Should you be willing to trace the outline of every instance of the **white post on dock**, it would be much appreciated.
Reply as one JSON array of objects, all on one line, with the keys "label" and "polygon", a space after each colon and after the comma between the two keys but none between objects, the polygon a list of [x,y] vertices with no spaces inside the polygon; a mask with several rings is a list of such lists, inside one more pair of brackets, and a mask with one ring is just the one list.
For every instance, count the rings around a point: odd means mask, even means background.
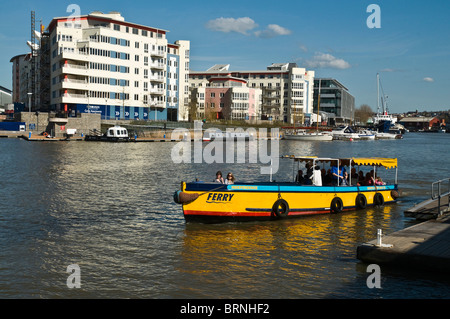
[{"label": "white post on dock", "polygon": [[380,246],[381,248],[382,244],[382,231],[383,230],[379,229],[377,231],[377,246]]}]

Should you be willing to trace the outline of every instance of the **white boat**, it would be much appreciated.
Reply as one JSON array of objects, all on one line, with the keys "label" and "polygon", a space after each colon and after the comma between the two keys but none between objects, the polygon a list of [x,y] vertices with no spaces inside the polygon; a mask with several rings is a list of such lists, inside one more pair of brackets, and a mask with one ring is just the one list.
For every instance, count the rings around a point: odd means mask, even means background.
[{"label": "white boat", "polygon": [[[380,97],[380,88],[381,84],[378,72],[377,74],[377,113],[373,120],[374,126],[377,127],[382,128],[384,132],[388,132],[391,126],[395,125],[397,122],[397,118],[388,113],[387,97],[384,93],[382,86],[381,88],[382,94]],[[379,105],[381,101],[381,106]]]},{"label": "white boat", "polygon": [[254,140],[254,136],[250,134],[247,132],[222,132],[222,131],[218,129],[214,131],[205,131],[203,135],[203,141],[209,141],[220,140],[224,141],[229,140],[243,140],[247,141],[250,140]]},{"label": "white boat", "polygon": [[98,132],[93,132],[85,137],[85,141],[98,141],[119,142],[127,142],[129,141],[129,137],[127,129],[125,127],[117,126],[116,124],[116,126],[108,128],[108,130],[102,135]]},{"label": "white boat", "polygon": [[340,126],[332,131],[332,133],[333,139],[338,140],[359,140],[360,138],[359,134],[352,128],[349,126],[343,125],[345,126]]},{"label": "white boat", "polygon": [[372,131],[368,130],[361,130],[358,132],[360,139],[367,140],[375,140],[375,135]]},{"label": "white boat", "polygon": [[295,130],[294,132],[287,133],[284,135],[284,139],[291,140],[313,141],[329,141],[333,140],[333,138],[332,134],[325,132],[313,131],[315,132],[306,132],[306,130],[300,129],[299,130]]}]

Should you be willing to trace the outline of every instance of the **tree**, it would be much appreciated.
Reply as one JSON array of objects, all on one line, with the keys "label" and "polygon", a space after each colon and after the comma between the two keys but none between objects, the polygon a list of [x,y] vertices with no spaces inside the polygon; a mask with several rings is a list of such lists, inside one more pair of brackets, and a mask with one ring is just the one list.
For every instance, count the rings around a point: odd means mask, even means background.
[{"label": "tree", "polygon": [[360,107],[355,110],[355,118],[358,118],[361,123],[367,123],[368,119],[372,117],[374,113],[370,106],[366,104],[362,104]]}]

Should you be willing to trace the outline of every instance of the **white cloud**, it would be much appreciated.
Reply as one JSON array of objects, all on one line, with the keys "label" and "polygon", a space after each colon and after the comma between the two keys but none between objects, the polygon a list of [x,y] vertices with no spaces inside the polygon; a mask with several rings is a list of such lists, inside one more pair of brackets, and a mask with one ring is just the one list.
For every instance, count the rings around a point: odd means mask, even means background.
[{"label": "white cloud", "polygon": [[434,79],[430,77],[425,77],[424,76],[423,81],[430,82],[434,82]]},{"label": "white cloud", "polygon": [[248,17],[236,18],[238,19],[232,18],[227,18],[221,17],[207,22],[206,27],[211,30],[216,31],[228,33],[231,32],[235,32],[243,34],[248,36],[248,31],[252,30],[258,26],[255,21]]},{"label": "white cloud", "polygon": [[352,67],[349,63],[342,59],[338,58],[335,57],[330,54],[322,53],[318,52],[312,59],[313,60],[307,60],[305,63],[307,67],[312,68],[325,68],[346,69]]},{"label": "white cloud", "polygon": [[254,33],[257,37],[266,38],[271,38],[282,35],[287,35],[291,34],[291,31],[287,29],[276,24],[269,24],[265,30],[261,31],[257,31]]}]

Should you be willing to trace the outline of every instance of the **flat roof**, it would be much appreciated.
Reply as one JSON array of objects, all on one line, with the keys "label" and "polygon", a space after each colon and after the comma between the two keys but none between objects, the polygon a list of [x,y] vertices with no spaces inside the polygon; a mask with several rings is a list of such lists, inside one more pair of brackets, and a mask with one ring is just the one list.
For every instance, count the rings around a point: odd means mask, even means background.
[{"label": "flat roof", "polygon": [[74,17],[73,16],[63,17],[57,17],[53,18],[48,27],[47,30],[52,31],[57,22],[61,22],[64,21],[77,19],[84,20],[95,20],[103,22],[107,22],[142,29],[153,32],[165,34],[170,31],[164,29],[151,27],[138,24],[115,19],[107,14],[100,14],[99,12],[95,12],[87,15],[82,15]]}]

